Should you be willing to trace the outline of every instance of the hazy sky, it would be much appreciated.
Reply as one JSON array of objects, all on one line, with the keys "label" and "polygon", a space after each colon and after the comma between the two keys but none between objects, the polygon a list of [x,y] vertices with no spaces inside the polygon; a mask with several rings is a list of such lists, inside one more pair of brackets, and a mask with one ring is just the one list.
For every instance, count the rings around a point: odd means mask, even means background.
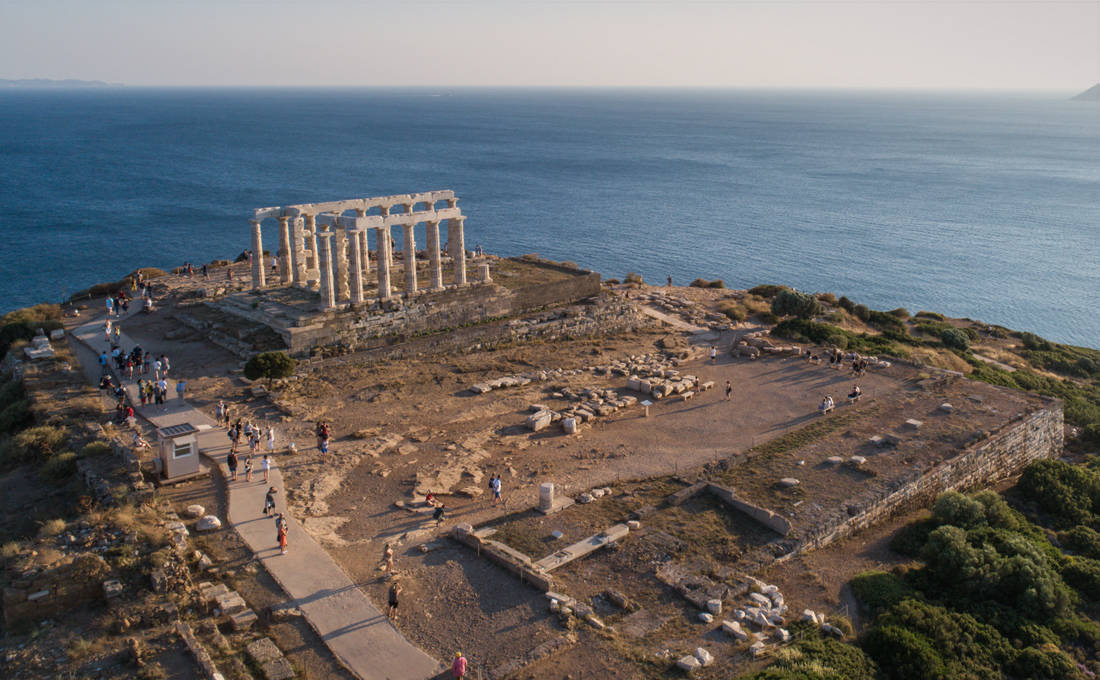
[{"label": "hazy sky", "polygon": [[903,87],[1079,90],[1100,81],[1100,0],[762,0],[756,1],[700,0],[385,1],[321,0],[0,0],[0,78],[34,77],[95,79],[137,85],[445,85],[844,87]]}]

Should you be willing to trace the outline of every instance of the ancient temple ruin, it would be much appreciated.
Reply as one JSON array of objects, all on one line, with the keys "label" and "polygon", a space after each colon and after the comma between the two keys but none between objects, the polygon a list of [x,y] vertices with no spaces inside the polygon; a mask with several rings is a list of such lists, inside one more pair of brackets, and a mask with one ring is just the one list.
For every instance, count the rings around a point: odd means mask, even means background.
[{"label": "ancient temple ruin", "polygon": [[[421,290],[417,277],[415,228],[422,222],[425,226],[430,275],[429,291],[444,291],[440,224],[446,222],[447,238],[446,252],[453,262],[453,286],[463,286],[467,284],[464,219],[452,190],[428,192],[256,209],[252,218],[252,253],[263,254],[262,221],[272,217],[278,224],[277,275],[281,284],[320,291],[322,309],[333,309],[344,304],[359,305],[365,302],[364,289],[372,273],[367,231],[374,230],[378,300],[385,301],[394,296],[391,278],[394,269],[392,227],[399,226],[403,229],[404,297],[413,297]],[[267,261],[257,255],[252,262],[252,286],[255,291],[267,287]]]}]

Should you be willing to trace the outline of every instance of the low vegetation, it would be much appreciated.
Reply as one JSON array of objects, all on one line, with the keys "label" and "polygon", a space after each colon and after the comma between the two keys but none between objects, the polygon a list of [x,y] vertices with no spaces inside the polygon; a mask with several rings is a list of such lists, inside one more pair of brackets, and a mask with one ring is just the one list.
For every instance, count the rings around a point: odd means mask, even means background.
[{"label": "low vegetation", "polygon": [[284,352],[280,351],[259,353],[248,360],[244,368],[244,374],[249,380],[265,379],[270,380],[290,377],[294,372],[297,362]]}]

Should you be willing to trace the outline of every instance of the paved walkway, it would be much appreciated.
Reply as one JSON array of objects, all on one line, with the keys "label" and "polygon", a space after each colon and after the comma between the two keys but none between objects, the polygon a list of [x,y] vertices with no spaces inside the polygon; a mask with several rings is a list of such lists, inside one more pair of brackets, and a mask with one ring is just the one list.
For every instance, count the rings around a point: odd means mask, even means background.
[{"label": "paved walkway", "polygon": [[[288,513],[288,555],[279,555],[274,521],[262,514],[265,492],[270,485],[278,488],[277,508],[285,510],[285,490],[277,462],[273,460],[268,484],[264,482],[257,456],[252,483],[243,482],[243,459],[238,482],[228,482],[228,520],[283,589],[294,601],[310,624],[341,663],[362,680],[417,680],[435,677],[443,668],[437,661],[409,642],[374,605],[327,553]],[[174,381],[169,381],[169,398],[165,410],[152,406],[135,406],[135,411],[158,428],[188,422],[200,429],[199,444],[202,453],[218,463],[224,479],[230,479],[224,462],[229,446],[227,434],[212,418],[176,397]],[[97,354],[109,348],[103,333],[103,323],[101,319],[70,330],[72,335]],[[140,404],[135,385],[127,381],[126,388],[133,404]],[[120,343],[124,349],[132,348],[135,344],[123,331]]]}]

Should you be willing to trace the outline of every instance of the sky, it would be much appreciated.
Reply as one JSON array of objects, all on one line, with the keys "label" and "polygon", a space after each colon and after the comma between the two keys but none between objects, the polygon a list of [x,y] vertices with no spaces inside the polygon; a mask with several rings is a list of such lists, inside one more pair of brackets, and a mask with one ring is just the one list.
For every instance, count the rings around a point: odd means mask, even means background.
[{"label": "sky", "polygon": [[425,1],[311,0],[0,0],[0,78],[75,78],[138,85],[197,86],[587,86],[1016,89],[1082,90],[1100,80],[1100,0],[450,0]]}]

